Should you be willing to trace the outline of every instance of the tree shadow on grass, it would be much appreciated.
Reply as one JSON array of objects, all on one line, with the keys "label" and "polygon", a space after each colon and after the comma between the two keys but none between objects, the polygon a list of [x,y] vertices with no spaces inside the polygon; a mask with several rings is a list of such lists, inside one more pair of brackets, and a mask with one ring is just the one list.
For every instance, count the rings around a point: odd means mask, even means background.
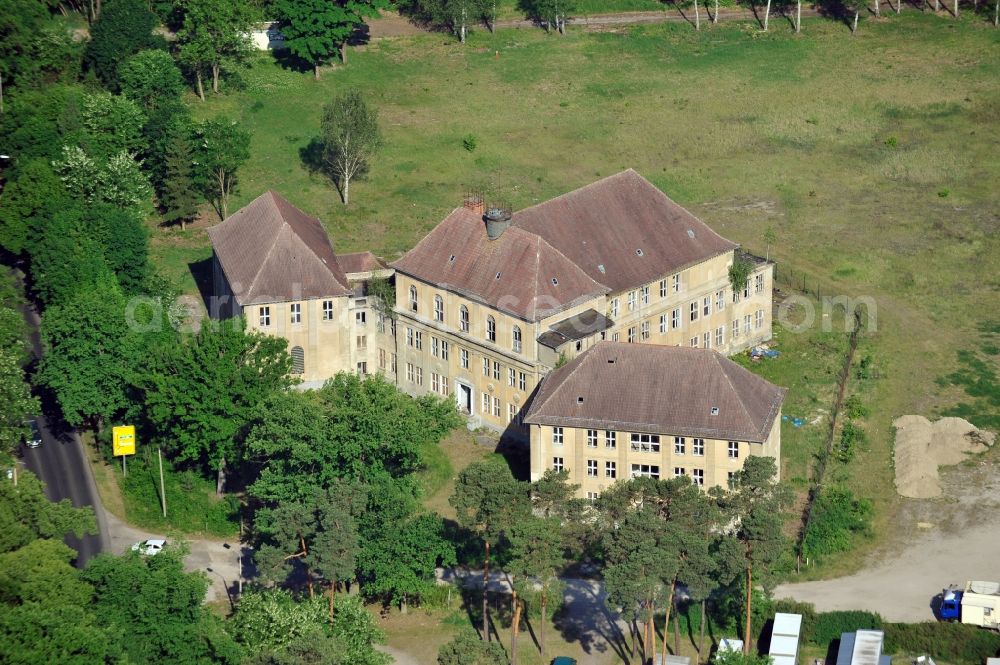
[{"label": "tree shadow on grass", "polygon": [[204,259],[188,263],[188,269],[195,283],[206,310],[211,318],[217,318],[220,313],[219,311],[213,311],[213,307],[218,310],[218,304],[214,302],[213,258],[209,257]]},{"label": "tree shadow on grass", "polygon": [[621,662],[630,663],[630,657],[625,636],[620,628],[618,615],[608,609],[598,586],[578,582],[568,585],[564,593],[564,602],[554,619],[555,627],[567,642],[578,642],[585,653],[590,654],[596,653],[603,654],[609,650],[613,651]]}]

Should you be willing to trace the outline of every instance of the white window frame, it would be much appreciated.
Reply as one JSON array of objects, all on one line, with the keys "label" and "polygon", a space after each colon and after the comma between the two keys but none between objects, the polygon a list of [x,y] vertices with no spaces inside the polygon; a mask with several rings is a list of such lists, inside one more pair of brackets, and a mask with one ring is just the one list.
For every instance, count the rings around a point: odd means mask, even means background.
[{"label": "white window frame", "polygon": [[692,456],[698,456],[703,457],[705,454],[705,440],[702,438],[692,438]]},{"label": "white window frame", "polygon": [[588,448],[598,448],[598,430],[587,429],[587,442],[586,444]]},{"label": "white window frame", "polygon": [[555,426],[552,429],[552,446],[562,446],[564,443],[564,431],[563,427]]},{"label": "white window frame", "polygon": [[682,318],[681,313],[681,308],[674,308],[671,313],[671,329],[675,330],[680,329],[681,325]]},{"label": "white window frame", "polygon": [[645,285],[640,287],[639,294],[640,301],[642,305],[649,305],[649,285]]},{"label": "white window frame", "polygon": [[617,318],[619,314],[619,298],[613,298],[610,302],[610,313],[612,319]]},{"label": "white window frame", "polygon": [[692,470],[692,478],[693,484],[699,487],[704,486],[705,478],[704,469],[696,468]]},{"label": "white window frame", "polygon": [[586,462],[587,476],[594,478],[598,477],[598,460],[594,459],[587,459]]},{"label": "white window frame", "polygon": [[660,334],[666,334],[668,329],[667,316],[666,314],[661,314],[659,318],[659,330]]},{"label": "white window frame", "polygon": [[269,327],[271,319],[270,316],[270,306],[262,306],[258,308],[259,322],[259,327]]},{"label": "white window frame", "polygon": [[650,477],[656,479],[660,478],[660,465],[642,464],[632,463],[630,469],[632,478],[639,477]]},{"label": "white window frame", "polygon": [[488,315],[486,322],[486,340],[495,344],[496,340],[496,319],[492,315]]},{"label": "white window frame", "polygon": [[553,456],[553,462],[552,467],[554,471],[559,472],[563,471],[565,468],[564,457],[559,457]]},{"label": "white window frame", "polygon": [[632,452],[649,453],[660,453],[660,435],[644,433],[630,433],[630,448]]},{"label": "white window frame", "polygon": [[725,289],[716,292],[716,310],[721,311],[725,309]]},{"label": "white window frame", "polygon": [[461,305],[459,312],[459,328],[461,332],[468,333],[470,329],[470,325],[469,310],[465,305]]},{"label": "white window frame", "polygon": [[674,436],[674,454],[678,455],[682,455],[686,454],[686,438],[684,437]]},{"label": "white window frame", "polygon": [[333,320],[333,300],[323,300],[322,303],[322,321],[329,321]]},{"label": "white window frame", "polygon": [[728,441],[728,447],[727,451],[729,459],[739,459],[739,441]]},{"label": "white window frame", "polygon": [[443,298],[439,295],[434,295],[434,320],[438,322],[444,322],[444,303]]},{"label": "white window frame", "polygon": [[462,348],[460,350],[460,367],[463,369],[469,369],[469,350]]},{"label": "white window frame", "polygon": [[689,304],[689,320],[692,322],[697,321],[699,317],[699,303],[696,299]]},{"label": "white window frame", "polygon": [[640,339],[644,341],[648,340],[650,337],[650,326],[648,320],[643,320],[640,325]]},{"label": "white window frame", "polygon": [[411,311],[415,313],[418,311],[418,295],[416,286],[412,285],[409,288],[409,306]]},{"label": "white window frame", "polygon": [[616,479],[617,475],[617,465],[616,461],[605,461],[605,478]]},{"label": "white window frame", "polygon": [[674,293],[681,293],[681,277],[679,273],[671,276],[671,281],[672,289]]},{"label": "white window frame", "polygon": [[605,447],[608,449],[616,449],[617,445],[617,432],[613,430],[605,430]]},{"label": "white window frame", "polygon": [[520,327],[515,325],[512,329],[512,350],[516,353],[522,353],[522,335]]}]

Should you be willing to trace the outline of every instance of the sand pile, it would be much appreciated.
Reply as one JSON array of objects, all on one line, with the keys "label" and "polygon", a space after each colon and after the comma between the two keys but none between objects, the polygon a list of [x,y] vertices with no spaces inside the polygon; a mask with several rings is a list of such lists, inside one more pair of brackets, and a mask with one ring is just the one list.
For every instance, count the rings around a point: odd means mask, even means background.
[{"label": "sand pile", "polygon": [[899,495],[914,498],[928,498],[940,496],[942,492],[937,467],[959,464],[970,454],[983,452],[995,442],[996,434],[979,429],[964,419],[951,417],[941,419],[933,423],[923,416],[907,415],[896,419],[893,424],[896,429],[895,452],[895,484]]}]

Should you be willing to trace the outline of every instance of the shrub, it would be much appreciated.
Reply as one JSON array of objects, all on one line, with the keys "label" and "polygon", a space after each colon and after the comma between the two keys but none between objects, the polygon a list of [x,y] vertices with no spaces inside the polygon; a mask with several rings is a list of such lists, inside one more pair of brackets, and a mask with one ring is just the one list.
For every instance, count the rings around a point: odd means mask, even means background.
[{"label": "shrub", "polygon": [[462,144],[464,149],[470,152],[474,151],[477,146],[477,140],[475,136],[471,134],[469,134],[462,138]]},{"label": "shrub", "polygon": [[883,628],[883,621],[880,615],[865,611],[836,611],[817,614],[815,626],[811,642],[820,646],[826,646],[846,632],[853,632],[860,629],[872,629],[879,630]]},{"label": "shrub", "polygon": [[852,534],[867,532],[873,510],[870,501],[863,499],[856,499],[848,489],[833,487],[821,493],[814,504],[812,516],[803,543],[803,554],[808,557],[815,558],[831,553],[850,549]]},{"label": "shrub", "polygon": [[857,448],[864,445],[867,440],[864,430],[862,429],[852,421],[848,420],[844,425],[841,432],[841,436],[836,451],[837,456],[839,460],[845,463],[849,462],[852,458]]},{"label": "shrub", "polygon": [[813,604],[809,603],[796,601],[791,599],[780,599],[773,601],[771,608],[772,612],[776,613],[780,612],[785,613],[798,614],[802,616],[802,621],[800,631],[800,641],[811,641],[815,632],[818,615]]},{"label": "shrub", "polygon": [[857,419],[869,416],[869,410],[862,402],[860,396],[856,394],[852,394],[844,403],[844,411],[848,418],[853,419]]},{"label": "shrub", "polygon": [[883,626],[885,633],[885,652],[890,653],[906,652],[947,659],[957,665],[977,665],[1000,653],[1000,634],[983,630],[974,626],[961,624],[924,622],[917,624],[888,623]]}]

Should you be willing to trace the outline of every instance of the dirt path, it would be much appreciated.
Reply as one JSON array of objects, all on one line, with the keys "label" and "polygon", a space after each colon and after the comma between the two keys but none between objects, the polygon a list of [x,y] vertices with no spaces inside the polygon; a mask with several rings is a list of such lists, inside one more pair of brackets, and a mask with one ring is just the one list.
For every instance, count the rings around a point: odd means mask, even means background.
[{"label": "dirt path", "polygon": [[[592,15],[569,18],[566,25],[597,29],[612,28],[618,26],[675,22],[680,23],[686,22],[694,26],[695,20],[693,9],[666,8],[662,11],[636,12],[626,12]],[[369,34],[372,39],[402,37],[431,32],[394,12],[383,12],[381,18],[369,22]],[[763,13],[756,14],[749,8],[720,8],[718,21],[747,21],[756,23],[763,19]],[[497,28],[531,28],[540,29],[539,24],[527,19],[501,19],[496,22]],[[785,15],[773,10],[770,19],[772,23],[781,20],[795,21],[791,12]],[[705,10],[701,16],[702,27],[708,27],[712,22],[712,11]],[[802,7],[802,18],[819,16],[818,11],[811,7]]]},{"label": "dirt path", "polygon": [[375,649],[392,657],[395,665],[421,665],[418,661],[408,654],[392,647],[385,645],[375,645]]}]

